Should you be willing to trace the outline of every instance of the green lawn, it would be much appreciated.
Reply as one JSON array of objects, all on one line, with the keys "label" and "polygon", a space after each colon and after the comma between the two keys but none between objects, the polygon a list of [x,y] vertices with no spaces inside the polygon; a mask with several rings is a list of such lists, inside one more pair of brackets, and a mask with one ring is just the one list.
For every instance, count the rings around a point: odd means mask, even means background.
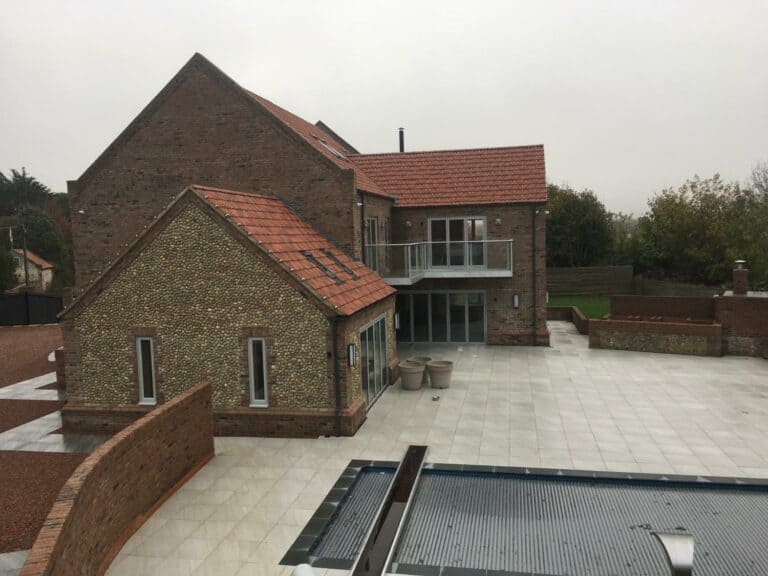
[{"label": "green lawn", "polygon": [[575,295],[571,296],[565,295],[560,296],[550,296],[548,306],[575,306],[579,308],[583,314],[589,318],[599,318],[610,312],[610,299],[606,296],[579,296]]}]

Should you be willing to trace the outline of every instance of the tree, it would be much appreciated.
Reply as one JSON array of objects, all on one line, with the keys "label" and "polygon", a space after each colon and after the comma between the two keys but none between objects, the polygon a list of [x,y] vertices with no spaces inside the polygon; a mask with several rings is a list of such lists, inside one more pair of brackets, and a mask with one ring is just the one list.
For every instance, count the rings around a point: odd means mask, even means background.
[{"label": "tree", "polygon": [[547,223],[547,262],[549,266],[589,266],[605,262],[612,255],[613,233],[610,217],[604,206],[591,190],[577,192],[570,188],[548,185],[549,207],[549,215]]},{"label": "tree", "polygon": [[42,208],[51,193],[49,188],[26,173],[25,167],[20,172],[11,168],[11,178],[7,177],[0,171],[0,215],[11,215],[23,207],[28,206]]},{"label": "tree", "polygon": [[14,231],[20,240],[22,223],[26,228],[28,249],[57,265],[51,290],[59,292],[63,287],[71,286],[74,279],[71,244],[71,224],[68,199],[67,194],[52,194],[49,188],[30,176],[23,167],[21,171],[12,169],[8,178],[0,172],[0,226],[14,226]]},{"label": "tree", "polygon": [[768,195],[768,161],[760,162],[754,167],[748,184],[754,192],[764,195]]},{"label": "tree", "polygon": [[697,176],[686,182],[676,190],[666,189],[649,201],[649,211],[640,219],[637,232],[639,244],[635,263],[638,268],[663,277],[674,277],[684,280],[713,284],[728,283],[735,259],[746,259],[751,270],[751,281],[754,286],[765,286],[768,280],[768,195],[744,188],[735,183],[724,182],[718,175],[708,179],[702,179]]}]

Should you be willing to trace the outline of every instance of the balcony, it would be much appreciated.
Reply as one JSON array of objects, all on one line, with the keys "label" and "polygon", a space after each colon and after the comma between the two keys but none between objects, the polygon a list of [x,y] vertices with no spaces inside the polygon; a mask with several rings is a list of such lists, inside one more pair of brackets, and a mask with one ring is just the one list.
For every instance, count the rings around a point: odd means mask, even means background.
[{"label": "balcony", "polygon": [[503,240],[422,242],[403,244],[375,244],[366,246],[365,262],[390,284],[396,286],[407,286],[428,278],[486,278],[509,277],[513,276],[513,240]]}]

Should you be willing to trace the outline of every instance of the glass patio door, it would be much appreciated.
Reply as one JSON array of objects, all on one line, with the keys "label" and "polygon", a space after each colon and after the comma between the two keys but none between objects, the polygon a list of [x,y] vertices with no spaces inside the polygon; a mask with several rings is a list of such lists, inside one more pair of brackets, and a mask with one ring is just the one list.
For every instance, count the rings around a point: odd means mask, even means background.
[{"label": "glass patio door", "polygon": [[362,329],[360,333],[360,349],[362,390],[365,396],[367,405],[371,405],[388,384],[388,368],[386,334],[386,317],[382,316]]},{"label": "glass patio door", "polygon": [[402,342],[470,342],[483,343],[486,338],[486,317],[485,294],[481,292],[399,292],[396,299],[396,308],[400,321],[400,326],[397,331],[397,341]]},{"label": "glass patio door", "polygon": [[481,267],[485,265],[485,247],[486,225],[484,218],[447,218],[431,219],[429,229],[429,241],[430,251],[429,262],[431,267]]}]

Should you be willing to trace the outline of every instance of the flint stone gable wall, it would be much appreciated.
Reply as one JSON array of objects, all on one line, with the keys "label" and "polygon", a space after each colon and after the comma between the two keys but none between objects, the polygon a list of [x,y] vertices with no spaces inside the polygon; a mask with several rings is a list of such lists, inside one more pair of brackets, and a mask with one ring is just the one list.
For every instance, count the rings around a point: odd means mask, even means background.
[{"label": "flint stone gable wall", "polygon": [[250,334],[266,337],[270,407],[261,411],[283,408],[312,409],[333,407],[328,319],[320,308],[288,283],[266,259],[245,247],[195,205],[189,205],[85,308],[68,321],[70,334],[79,345],[80,365],[71,356],[67,374],[70,403],[109,405],[135,405],[138,401],[134,336],[147,334],[155,337],[158,403],[162,403],[203,379],[212,383],[214,409],[249,405],[246,340]]}]

